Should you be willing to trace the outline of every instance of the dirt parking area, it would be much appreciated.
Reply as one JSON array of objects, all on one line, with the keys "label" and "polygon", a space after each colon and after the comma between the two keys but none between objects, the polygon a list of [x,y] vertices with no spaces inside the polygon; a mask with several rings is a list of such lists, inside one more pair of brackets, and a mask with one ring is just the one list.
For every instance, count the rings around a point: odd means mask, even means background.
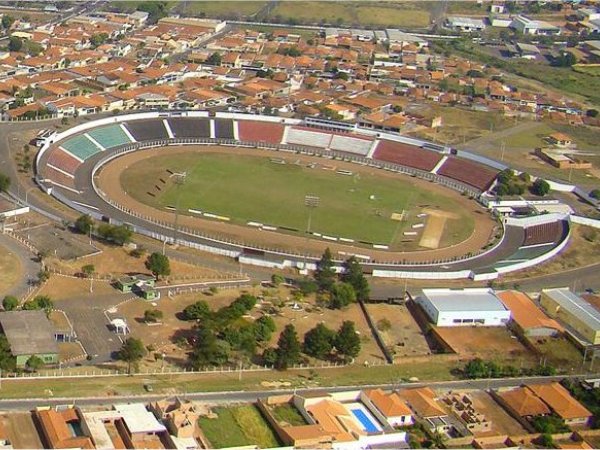
[{"label": "dirt parking area", "polygon": [[46,224],[19,231],[19,234],[30,241],[39,251],[46,251],[51,256],[66,260],[74,259],[91,254],[97,251],[94,247],[89,244],[89,239],[81,235],[78,235],[59,225],[53,224]]},{"label": "dirt parking area", "polygon": [[[418,356],[432,354],[423,333],[407,307],[403,305],[382,304],[368,304],[367,309],[381,336],[385,344],[392,352],[395,358],[401,359],[408,356]],[[385,321],[389,321],[391,325],[388,329],[385,325]]]},{"label": "dirt parking area", "polygon": [[491,359],[510,360],[512,364],[518,366],[518,358],[530,358],[530,352],[504,327],[436,327],[435,332],[458,354],[462,356],[477,357]]},{"label": "dirt parking area", "polygon": [[6,415],[0,416],[0,420],[14,449],[23,449],[44,448],[41,441],[35,426],[31,413],[27,412],[23,413],[13,413]]},{"label": "dirt parking area", "polygon": [[502,408],[495,402],[489,394],[483,391],[474,391],[469,393],[473,401],[474,406],[477,411],[483,414],[486,418],[492,422],[491,431],[480,433],[475,433],[475,437],[483,437],[499,435],[520,435],[527,434],[526,430]]},{"label": "dirt parking area", "polygon": [[[145,262],[148,256],[147,252],[137,258],[131,255],[131,251],[124,247],[107,245],[101,243],[95,242],[96,247],[102,252],[76,261],[61,261],[55,258],[49,259],[48,264],[64,273],[71,274],[75,274],[80,273],[83,265],[93,264],[97,275],[118,277],[128,273],[144,273],[149,274],[148,270],[145,266]],[[220,274],[215,270],[182,262],[171,258],[170,261],[171,271],[171,275],[162,279],[174,282],[189,280],[201,281],[218,279]]]}]

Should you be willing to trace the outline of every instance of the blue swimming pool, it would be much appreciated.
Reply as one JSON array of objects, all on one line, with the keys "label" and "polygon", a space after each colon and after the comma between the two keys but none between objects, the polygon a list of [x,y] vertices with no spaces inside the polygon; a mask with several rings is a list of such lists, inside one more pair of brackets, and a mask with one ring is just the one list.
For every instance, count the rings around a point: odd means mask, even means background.
[{"label": "blue swimming pool", "polygon": [[357,408],[358,409],[351,409],[352,414],[357,418],[362,425],[364,429],[367,433],[372,433],[377,432],[380,430],[371,420],[361,409]]}]

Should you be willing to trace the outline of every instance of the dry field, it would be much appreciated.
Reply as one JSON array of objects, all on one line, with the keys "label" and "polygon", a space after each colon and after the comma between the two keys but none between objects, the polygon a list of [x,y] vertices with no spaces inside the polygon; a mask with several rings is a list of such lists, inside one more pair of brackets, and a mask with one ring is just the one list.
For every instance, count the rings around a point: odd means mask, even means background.
[{"label": "dry field", "polygon": [[505,360],[511,360],[514,366],[518,366],[519,359],[529,358],[530,352],[504,327],[436,327],[435,330],[454,350],[457,354],[467,357],[479,357],[484,359]]},{"label": "dry field", "polygon": [[389,320],[393,326],[388,330],[378,330],[386,346],[391,349],[393,355],[401,361],[404,357],[411,356],[431,355],[430,349],[422,332],[409,310],[403,305],[392,305],[380,303],[382,304],[368,304],[367,309],[372,319],[376,326],[384,319]]}]

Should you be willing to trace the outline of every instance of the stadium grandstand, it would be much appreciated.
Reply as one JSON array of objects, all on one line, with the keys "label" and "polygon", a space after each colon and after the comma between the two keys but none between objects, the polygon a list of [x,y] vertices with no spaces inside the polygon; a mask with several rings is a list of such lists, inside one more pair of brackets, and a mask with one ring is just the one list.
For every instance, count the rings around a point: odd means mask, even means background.
[{"label": "stadium grandstand", "polygon": [[210,120],[206,118],[183,118],[180,117],[176,118],[172,118],[166,119],[175,138],[192,138],[196,137],[203,138],[210,138]]},{"label": "stadium grandstand", "polygon": [[234,124],[233,120],[229,119],[214,119],[215,134],[215,138],[220,139],[234,139],[235,137],[234,128]]},{"label": "stadium grandstand", "polygon": [[300,127],[291,127],[288,131],[286,139],[286,143],[300,145],[317,148],[327,148],[331,140],[331,134],[315,131],[311,129]]},{"label": "stadium grandstand", "polygon": [[83,161],[97,153],[101,151],[101,149],[85,135],[79,135],[62,142],[61,145],[62,149],[68,152],[72,156],[81,161]]},{"label": "stadium grandstand", "polygon": [[563,235],[564,229],[563,231],[564,224],[561,222],[552,222],[543,224],[531,226],[526,228],[523,246],[531,246],[555,243],[560,240]]},{"label": "stadium grandstand", "polygon": [[243,121],[238,121],[239,135],[240,140],[248,142],[263,142],[273,144],[279,144],[282,140],[285,126],[278,123],[253,121],[241,120]]},{"label": "stadium grandstand", "polygon": [[442,154],[399,142],[387,140],[381,140],[376,149],[373,156],[374,159],[401,165],[425,171],[429,171],[433,170],[442,158]]},{"label": "stadium grandstand", "polygon": [[489,189],[498,174],[498,170],[464,159],[459,159],[455,157],[449,157],[437,172],[440,175],[456,180],[474,187],[482,191]]},{"label": "stadium grandstand", "polygon": [[81,165],[81,161],[77,159],[67,152],[61,148],[58,148],[50,154],[47,163],[48,165],[73,175],[78,167]]},{"label": "stadium grandstand", "polygon": [[141,120],[126,122],[124,125],[137,142],[150,140],[165,139],[169,138],[169,135],[165,126],[162,120],[151,119],[147,120]]},{"label": "stadium grandstand", "polygon": [[363,156],[367,155],[373,143],[373,139],[353,137],[345,135],[334,134],[331,139],[330,145],[329,146],[331,150],[342,151]]},{"label": "stadium grandstand", "polygon": [[90,130],[87,134],[106,149],[126,144],[133,142],[132,141],[124,130],[121,125],[117,124]]}]

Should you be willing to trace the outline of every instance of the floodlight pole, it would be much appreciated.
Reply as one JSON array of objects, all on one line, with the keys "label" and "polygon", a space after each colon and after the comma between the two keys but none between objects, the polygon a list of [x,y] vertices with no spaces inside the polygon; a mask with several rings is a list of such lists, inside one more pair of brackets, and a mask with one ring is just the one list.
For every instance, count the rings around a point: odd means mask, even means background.
[{"label": "floodlight pole", "polygon": [[175,182],[178,186],[177,190],[178,190],[176,205],[175,210],[175,215],[173,237],[173,241],[174,239],[173,245],[177,245],[178,222],[179,218],[179,210],[181,194],[181,187],[186,181],[187,172],[181,172],[179,173],[174,173],[169,177],[176,177]]},{"label": "floodlight pole", "polygon": [[[306,236],[306,242],[308,247],[308,242],[310,234],[311,227],[312,221],[312,214],[313,210],[319,206],[320,202],[320,197],[315,195],[307,194],[309,195],[305,195],[304,204],[308,208],[309,212],[307,221]],[[304,270],[307,270],[307,251],[306,249],[304,260]]]}]

